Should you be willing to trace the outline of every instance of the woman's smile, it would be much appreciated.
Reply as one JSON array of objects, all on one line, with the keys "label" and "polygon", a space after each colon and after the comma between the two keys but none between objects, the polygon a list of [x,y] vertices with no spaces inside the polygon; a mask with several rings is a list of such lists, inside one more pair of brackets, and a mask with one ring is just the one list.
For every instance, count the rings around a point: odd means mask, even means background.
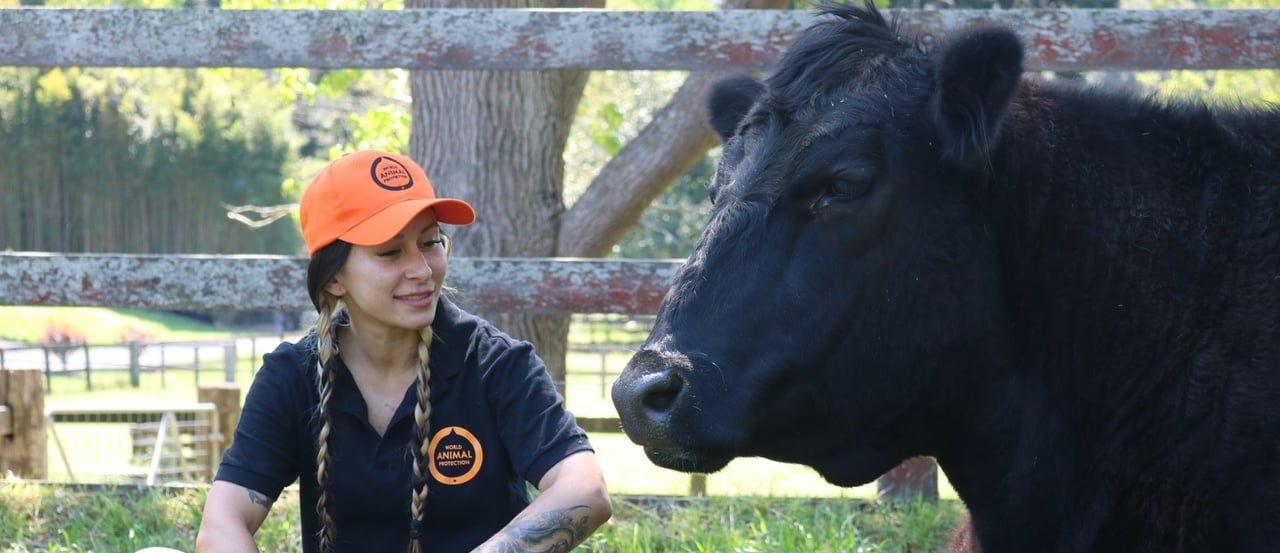
[{"label": "woman's smile", "polygon": [[426,291],[424,292],[418,292],[410,294],[400,295],[394,296],[397,302],[413,308],[427,308],[432,306],[435,295],[433,291]]}]

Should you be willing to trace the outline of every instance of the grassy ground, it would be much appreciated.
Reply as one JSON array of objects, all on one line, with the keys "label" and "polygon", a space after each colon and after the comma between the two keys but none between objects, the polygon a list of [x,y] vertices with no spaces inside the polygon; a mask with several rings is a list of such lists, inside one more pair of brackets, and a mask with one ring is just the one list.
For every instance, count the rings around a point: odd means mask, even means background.
[{"label": "grassy ground", "polygon": [[39,344],[48,332],[52,330],[68,331],[84,337],[89,344],[117,344],[130,338],[151,339],[163,339],[168,341],[213,340],[231,337],[232,331],[221,329],[181,316],[155,311],[77,307],[0,306],[0,341],[21,342],[31,344]]},{"label": "grassy ground", "polygon": [[[685,552],[854,552],[915,553],[943,551],[950,530],[964,514],[956,501],[899,505],[853,500],[817,500],[741,497],[662,499],[615,496],[614,520],[594,534],[579,550],[620,553]],[[131,487],[91,489],[10,482],[0,484],[0,536],[4,536],[1,553],[70,552],[129,553],[146,546],[165,546],[191,551],[206,490],[202,487],[140,489]],[[281,498],[257,534],[261,551],[297,552],[299,529],[296,497],[288,493]]]}]

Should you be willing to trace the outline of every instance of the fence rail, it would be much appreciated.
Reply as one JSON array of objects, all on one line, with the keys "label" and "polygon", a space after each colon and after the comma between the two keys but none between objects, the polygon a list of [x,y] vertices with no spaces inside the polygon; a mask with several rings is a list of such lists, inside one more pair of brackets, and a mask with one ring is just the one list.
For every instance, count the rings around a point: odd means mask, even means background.
[{"label": "fence rail", "polygon": [[[157,310],[229,311],[234,310],[313,311],[305,290],[306,258],[279,256],[154,255],[0,252],[0,297],[5,304],[19,305],[128,307]],[[493,312],[654,314],[681,262],[668,261],[549,258],[475,258],[457,257],[450,260],[450,281],[461,287],[454,296],[465,307]]]},{"label": "fence rail", "polygon": [[[679,70],[709,71],[762,69],[771,65],[814,16],[806,11],[732,10],[706,12],[494,9],[407,9],[389,17],[381,10],[70,9],[19,8],[0,10],[0,66],[272,67],[539,70],[564,69]],[[1028,45],[1027,67],[1033,70],[1280,68],[1280,11],[1260,9],[1144,10],[1104,9],[1017,9],[1013,10],[904,10],[892,11],[910,28],[926,29],[924,41],[974,24],[1003,23],[1019,31]]]}]

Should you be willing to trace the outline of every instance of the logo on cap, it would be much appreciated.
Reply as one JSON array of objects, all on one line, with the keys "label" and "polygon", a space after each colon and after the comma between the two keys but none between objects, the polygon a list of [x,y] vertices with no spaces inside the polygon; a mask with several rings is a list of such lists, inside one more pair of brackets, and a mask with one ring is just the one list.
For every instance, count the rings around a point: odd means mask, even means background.
[{"label": "logo on cap", "polygon": [[398,161],[390,157],[380,156],[373,161],[370,171],[373,182],[381,188],[392,191],[398,191],[408,189],[414,185],[413,178],[408,169]]}]

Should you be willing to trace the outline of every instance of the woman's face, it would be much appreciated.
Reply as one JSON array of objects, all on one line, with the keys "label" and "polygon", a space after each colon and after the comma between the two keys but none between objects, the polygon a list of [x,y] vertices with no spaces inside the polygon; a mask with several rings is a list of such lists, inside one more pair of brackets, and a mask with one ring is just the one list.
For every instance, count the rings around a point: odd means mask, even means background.
[{"label": "woman's face", "polygon": [[343,299],[347,305],[353,325],[363,330],[376,331],[378,326],[393,332],[397,329],[417,331],[432,323],[447,268],[446,244],[433,211],[427,210],[413,219],[397,236],[382,244],[374,246],[354,245],[346,262],[326,288],[328,292]]}]

